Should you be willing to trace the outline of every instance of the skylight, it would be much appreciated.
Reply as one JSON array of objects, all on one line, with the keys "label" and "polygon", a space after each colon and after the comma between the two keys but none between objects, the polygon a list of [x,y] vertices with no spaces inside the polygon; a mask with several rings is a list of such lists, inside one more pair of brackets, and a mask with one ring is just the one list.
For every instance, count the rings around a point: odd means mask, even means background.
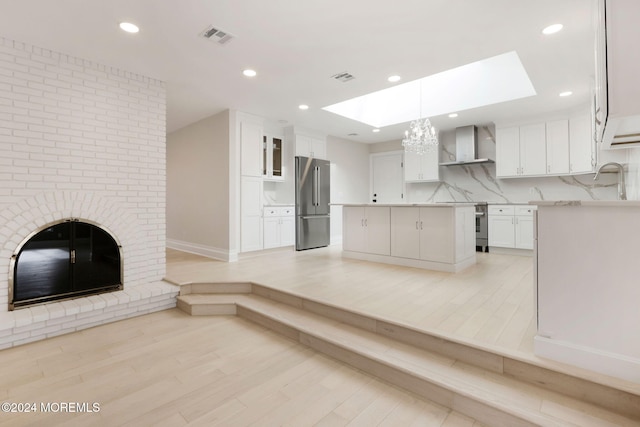
[{"label": "skylight", "polygon": [[[432,117],[536,95],[535,90],[516,52],[514,51],[472,63],[406,83],[358,97],[325,107],[324,110],[364,123],[377,128],[411,121],[421,117]],[[422,108],[419,107],[422,99]]]}]

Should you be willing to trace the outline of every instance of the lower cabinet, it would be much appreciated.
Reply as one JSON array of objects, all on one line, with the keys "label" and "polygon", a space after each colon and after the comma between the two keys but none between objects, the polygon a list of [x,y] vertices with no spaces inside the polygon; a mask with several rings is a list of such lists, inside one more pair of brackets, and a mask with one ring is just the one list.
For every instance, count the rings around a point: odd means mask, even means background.
[{"label": "lower cabinet", "polygon": [[452,272],[457,272],[475,263],[475,209],[472,205],[464,206],[448,206],[443,204],[420,207],[408,205],[376,206],[348,205],[343,207],[343,256],[370,261]]},{"label": "lower cabinet", "polygon": [[265,249],[293,245],[295,242],[295,222],[294,207],[271,207],[265,206],[263,217],[263,240]]},{"label": "lower cabinet", "polygon": [[390,255],[390,207],[343,207],[343,228],[344,232],[343,241],[343,249],[347,251],[362,252],[370,253],[380,255]]},{"label": "lower cabinet", "polygon": [[262,177],[257,177],[243,176],[241,180],[241,252],[255,251],[263,249],[263,236],[262,229],[263,223],[262,219],[263,197],[263,182]]},{"label": "lower cabinet", "polygon": [[488,208],[488,235],[489,247],[521,249],[533,249],[533,213],[536,208],[532,206],[514,205],[490,205]]},{"label": "lower cabinet", "polygon": [[437,262],[451,263],[455,262],[454,253],[454,217],[450,209],[397,207],[391,209],[391,255],[399,257],[426,260]]}]

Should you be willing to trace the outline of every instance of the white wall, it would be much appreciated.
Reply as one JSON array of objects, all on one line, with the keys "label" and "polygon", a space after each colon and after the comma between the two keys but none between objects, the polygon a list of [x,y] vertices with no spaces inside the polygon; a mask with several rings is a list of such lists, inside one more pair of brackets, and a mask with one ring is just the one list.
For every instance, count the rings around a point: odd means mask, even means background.
[{"label": "white wall", "polygon": [[209,255],[218,258],[227,259],[230,247],[229,223],[230,219],[230,163],[229,159],[230,119],[229,109],[216,115],[204,119],[167,135],[167,235],[169,247]]},{"label": "white wall", "polygon": [[[369,190],[369,145],[351,141],[332,136],[327,136],[327,155],[331,163],[331,204],[348,203],[367,203]],[[340,243],[342,238],[342,206],[331,206],[331,243]]]}]

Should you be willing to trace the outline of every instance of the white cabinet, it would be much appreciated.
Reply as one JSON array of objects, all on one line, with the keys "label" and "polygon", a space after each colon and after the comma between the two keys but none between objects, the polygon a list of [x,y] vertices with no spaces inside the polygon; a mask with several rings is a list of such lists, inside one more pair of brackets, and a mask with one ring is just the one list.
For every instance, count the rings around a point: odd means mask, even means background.
[{"label": "white cabinet", "polygon": [[511,126],[513,127],[496,128],[496,173],[497,177],[507,177],[518,176],[520,171],[520,131],[518,126]]},{"label": "white cabinet", "polygon": [[569,124],[569,120],[558,120],[546,122],[546,154],[547,174],[566,174],[570,172],[569,163],[570,143]]},{"label": "white cabinet", "polygon": [[283,138],[267,135],[263,135],[262,155],[263,173],[264,179],[272,181],[284,181],[284,171],[283,164],[285,157],[285,148],[283,142]]},{"label": "white cabinet", "polygon": [[521,171],[520,175],[541,175],[546,173],[546,127],[544,123],[538,123],[520,127],[520,163]]},{"label": "white cabinet", "polygon": [[517,127],[499,128],[496,131],[496,173],[498,177],[532,176],[537,175],[544,175],[546,171],[546,132],[545,123]]},{"label": "white cabinet", "polygon": [[591,135],[591,126],[589,113],[568,118],[521,126],[511,126],[496,129],[496,174],[498,178],[562,175],[588,173],[593,172],[595,143]]},{"label": "white cabinet", "polygon": [[286,143],[288,147],[292,147],[293,156],[315,157],[313,158],[327,159],[327,147],[326,136],[318,132],[298,127],[291,126],[284,129]]},{"label": "white cabinet", "polygon": [[421,207],[404,205],[382,206],[356,206],[343,206],[343,256],[364,260],[431,269],[441,271],[456,272],[476,263],[475,244],[475,208],[471,205],[430,205]]},{"label": "white cabinet", "polygon": [[262,212],[263,182],[261,177],[250,177],[244,176],[241,180],[241,252],[259,250],[263,249],[263,237],[262,228],[263,224],[262,217]]},{"label": "white cabinet", "polygon": [[515,247],[521,249],[534,249],[534,238],[533,213],[534,209],[529,207],[516,207],[515,224]]},{"label": "white cabinet", "polygon": [[326,147],[326,139],[318,137],[301,134],[295,134],[295,150],[296,156],[312,157],[316,158],[325,159],[327,158]]},{"label": "white cabinet", "polygon": [[246,176],[251,176],[262,177],[263,171],[263,124],[246,120],[242,120],[240,124],[241,166],[241,175]]},{"label": "white cabinet", "polygon": [[595,163],[595,141],[592,134],[591,118],[589,112],[571,117],[569,124],[570,164],[569,172],[573,174],[586,173],[590,173],[594,171]]},{"label": "white cabinet", "polygon": [[293,206],[279,207],[264,206],[263,228],[264,238],[264,249],[293,245],[295,242],[295,219]]},{"label": "white cabinet", "polygon": [[353,207],[347,206],[343,208],[343,228],[344,232],[343,241],[343,249],[346,251],[363,252],[381,255],[390,255],[390,207],[360,207],[362,206]]},{"label": "white cabinet", "polygon": [[327,159],[327,147],[326,136],[318,132],[298,127],[292,127],[285,128],[285,140],[288,146],[293,148],[293,152],[295,156],[314,157],[314,158]]},{"label": "white cabinet", "polygon": [[437,148],[433,150],[430,150],[423,154],[405,152],[404,157],[404,178],[405,182],[428,182],[439,181],[439,154]]},{"label": "white cabinet", "polygon": [[535,207],[524,205],[490,205],[488,208],[488,239],[490,248],[533,249],[533,213]]},{"label": "white cabinet", "polygon": [[391,212],[391,255],[399,257],[425,260],[436,262],[451,263],[455,262],[454,255],[455,236],[454,231],[454,217],[451,210],[434,208],[392,207]]}]

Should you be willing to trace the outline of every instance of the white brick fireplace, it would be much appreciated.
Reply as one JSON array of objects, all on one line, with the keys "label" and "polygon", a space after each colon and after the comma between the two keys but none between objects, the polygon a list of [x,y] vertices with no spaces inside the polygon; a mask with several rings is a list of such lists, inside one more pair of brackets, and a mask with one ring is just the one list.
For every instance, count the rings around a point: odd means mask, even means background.
[{"label": "white brick fireplace", "polygon": [[[165,93],[164,82],[14,41],[0,38],[0,349],[120,319],[175,306],[176,287],[162,281],[165,273]],[[108,229],[122,246],[123,290],[115,292],[8,311],[10,260],[17,248],[29,234],[53,222],[67,219],[89,220]]]}]

